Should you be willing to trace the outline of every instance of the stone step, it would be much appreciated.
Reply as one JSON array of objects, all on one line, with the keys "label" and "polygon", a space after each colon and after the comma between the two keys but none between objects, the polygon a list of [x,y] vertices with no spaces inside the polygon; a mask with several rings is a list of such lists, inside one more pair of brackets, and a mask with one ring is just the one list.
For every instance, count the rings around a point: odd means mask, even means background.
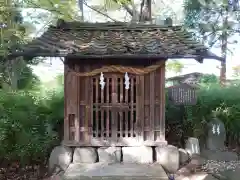
[{"label": "stone step", "polygon": [[142,177],[138,176],[140,177],[123,176],[115,176],[109,177],[111,176],[107,176],[101,177],[103,176],[96,177],[98,176],[90,177],[82,176],[80,177],[71,178],[67,177],[69,178],[64,178],[64,180],[168,180],[168,178],[166,179],[167,178],[152,177],[140,176]]},{"label": "stone step", "polygon": [[122,179],[126,180],[149,179],[168,180],[168,177],[161,165],[155,164],[122,164],[118,163],[114,164],[99,163],[96,163],[92,164],[70,164],[70,165],[66,171],[63,176],[64,179],[69,180],[76,180],[80,179],[89,180],[109,179],[114,180],[118,180]]}]

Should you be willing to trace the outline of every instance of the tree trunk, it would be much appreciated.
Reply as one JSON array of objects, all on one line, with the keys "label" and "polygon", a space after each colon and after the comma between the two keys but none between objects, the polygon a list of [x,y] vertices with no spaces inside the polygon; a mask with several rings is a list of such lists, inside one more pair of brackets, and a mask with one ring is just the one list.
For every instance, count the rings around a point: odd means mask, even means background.
[{"label": "tree trunk", "polygon": [[[10,85],[9,89],[13,90],[17,90],[18,88],[18,81],[22,68],[23,59],[21,57],[19,58],[18,58],[11,60],[6,59],[6,71],[8,72],[5,72],[10,82],[8,85]],[[10,13],[7,18],[7,28],[10,29],[14,29],[16,24],[16,22],[14,20],[14,15],[11,13]],[[5,0],[5,3],[6,7],[9,7],[9,11],[12,11],[11,8],[13,5],[13,1],[11,0]]]},{"label": "tree trunk", "polygon": [[152,18],[152,14],[151,9],[152,0],[142,0],[140,12],[139,16],[139,20],[143,22],[146,21],[151,22]]},{"label": "tree trunk", "polygon": [[131,0],[132,5],[132,9],[133,13],[131,21],[131,23],[135,23],[139,22],[139,18],[140,18],[137,11],[136,7],[133,0],[132,2]]},{"label": "tree trunk", "polygon": [[220,82],[222,86],[224,86],[226,82],[226,56],[224,51],[227,51],[225,50],[226,48],[225,44],[224,46],[223,44],[221,50],[222,48],[222,54],[224,54],[223,59],[221,63],[220,76]]},{"label": "tree trunk", "polygon": [[[132,17],[132,22],[137,22],[141,21],[139,22],[151,21],[152,19],[152,15],[151,8],[152,0],[142,0],[141,5],[140,11],[137,11],[136,7],[134,3],[134,0],[131,0],[130,3],[130,4],[123,3],[122,6]],[[118,3],[118,0],[112,0],[117,3]],[[131,7],[132,5],[132,9]]]},{"label": "tree trunk", "polygon": [[19,78],[21,75],[22,69],[23,71],[24,66],[26,66],[26,65],[22,57],[18,57],[20,58],[17,58],[13,60],[11,60],[10,65],[11,65],[10,69],[10,73],[11,87],[12,90],[17,90],[18,88],[18,84]]},{"label": "tree trunk", "polygon": [[152,4],[152,0],[146,0],[145,9],[144,8],[145,17],[145,21],[150,21],[151,23],[152,19],[152,10],[151,6]]},{"label": "tree trunk", "polygon": [[228,37],[226,36],[228,36],[227,31],[228,22],[228,18],[227,13],[223,21],[223,26],[225,30],[222,32],[221,45],[221,52],[223,59],[221,62],[220,77],[220,83],[223,87],[225,85],[226,81],[226,65],[227,49],[227,41]]},{"label": "tree trunk", "polygon": [[81,12],[81,20],[84,21],[84,17],[83,4],[83,0],[78,0],[78,5]]}]

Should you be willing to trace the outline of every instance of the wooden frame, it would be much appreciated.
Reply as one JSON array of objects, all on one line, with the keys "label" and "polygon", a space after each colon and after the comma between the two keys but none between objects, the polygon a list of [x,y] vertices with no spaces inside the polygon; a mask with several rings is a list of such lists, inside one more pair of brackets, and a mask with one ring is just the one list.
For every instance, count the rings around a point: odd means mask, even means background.
[{"label": "wooden frame", "polygon": [[75,73],[89,72],[101,66],[94,64],[81,64],[77,63],[65,64],[65,111],[64,128],[64,145],[71,146],[139,146],[143,145],[152,146],[158,146],[166,144],[165,137],[165,61],[162,66],[151,72],[146,74],[139,75],[128,73],[130,84],[128,91],[125,89],[124,74],[117,72],[104,73],[105,85],[103,91],[100,87],[99,80],[100,74],[92,76],[79,76]]}]

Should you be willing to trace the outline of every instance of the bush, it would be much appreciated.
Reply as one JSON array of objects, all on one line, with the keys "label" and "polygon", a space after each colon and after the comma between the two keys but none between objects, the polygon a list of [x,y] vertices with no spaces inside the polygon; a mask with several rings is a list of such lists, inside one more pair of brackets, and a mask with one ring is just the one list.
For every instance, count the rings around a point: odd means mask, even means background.
[{"label": "bush", "polygon": [[6,159],[10,161],[18,161],[22,163],[29,163],[33,161],[42,161],[46,157],[49,150],[58,142],[58,138],[56,133],[50,129],[58,122],[63,120],[63,93],[55,91],[55,92],[48,93],[48,96],[43,96],[34,92],[27,92],[23,91],[13,92],[8,92],[0,91],[0,159]]},{"label": "bush", "polygon": [[[227,140],[231,145],[233,141],[239,143],[240,131],[240,85],[230,85],[225,87],[221,87],[216,84],[212,84],[207,86],[202,85],[200,89],[199,89],[197,93],[198,97],[198,101],[196,105],[192,106],[185,106],[185,117],[183,121],[183,130],[186,136],[193,136],[197,137],[201,139],[206,137],[206,127],[207,123],[212,119],[213,111],[217,116],[217,117],[223,121],[225,125],[227,133]],[[169,124],[169,119],[168,117],[176,111],[176,107],[172,107],[168,105],[169,109],[168,108],[166,116]]]}]

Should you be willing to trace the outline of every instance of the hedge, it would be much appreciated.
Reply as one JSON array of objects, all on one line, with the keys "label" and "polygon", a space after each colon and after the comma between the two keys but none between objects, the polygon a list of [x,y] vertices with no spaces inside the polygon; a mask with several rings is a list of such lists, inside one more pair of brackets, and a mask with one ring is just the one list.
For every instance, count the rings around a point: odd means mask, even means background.
[{"label": "hedge", "polygon": [[[0,159],[7,159],[10,161],[18,161],[22,163],[29,163],[33,161],[41,161],[49,156],[50,151],[59,141],[58,133],[52,130],[58,126],[58,124],[63,122],[63,91],[62,90],[53,90],[46,93],[21,91],[8,93],[8,92],[0,91]],[[211,118],[212,112],[216,111],[219,118],[225,123],[228,135],[228,137],[238,138],[240,130],[240,86],[230,86],[223,88],[216,85],[206,87],[202,87],[198,92],[198,101],[195,106],[185,106],[185,115],[182,122],[185,135],[201,137],[205,135],[204,126]],[[173,119],[178,120],[180,114],[176,113],[179,107],[173,106],[167,103],[166,118],[167,124]],[[173,116],[175,113],[176,117]]]}]

